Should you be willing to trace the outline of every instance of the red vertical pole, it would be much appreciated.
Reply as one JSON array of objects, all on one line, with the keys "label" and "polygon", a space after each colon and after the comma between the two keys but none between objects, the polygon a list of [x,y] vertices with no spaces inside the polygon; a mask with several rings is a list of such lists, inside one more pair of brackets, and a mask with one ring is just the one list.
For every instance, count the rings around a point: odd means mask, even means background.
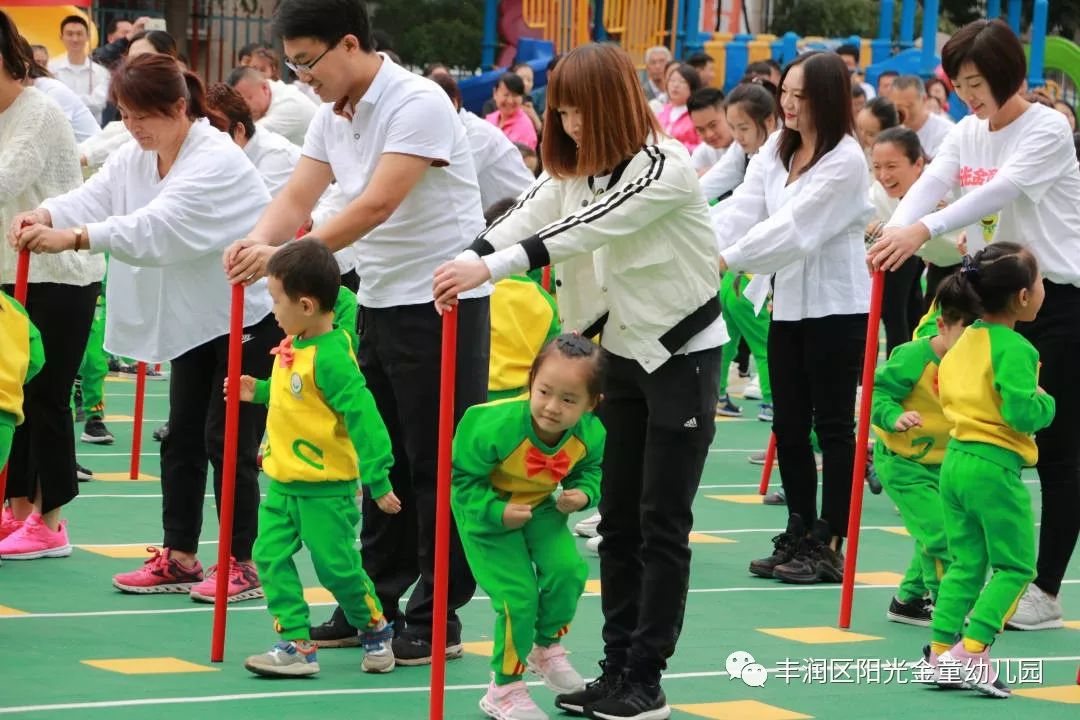
[{"label": "red vertical pole", "polygon": [[[20,251],[18,255],[14,291],[14,299],[25,307],[27,301],[30,251],[25,249]],[[6,463],[0,470],[0,508],[2,508],[6,498],[7,468]],[[24,220],[23,226],[32,224]]]},{"label": "red vertical pole", "polygon": [[843,576],[839,628],[849,629],[853,597],[854,578],[857,561],[858,539],[861,522],[861,514],[869,434],[870,416],[874,377],[878,353],[878,347],[884,277],[884,271],[878,270],[873,273],[871,301],[864,354],[861,403],[859,408],[855,455],[847,537],[847,551]]},{"label": "red vertical pole", "polygon": [[552,291],[551,274],[551,265],[547,265],[542,268],[541,285],[544,289],[546,291],[550,293]]},{"label": "red vertical pole", "polygon": [[219,513],[219,544],[211,656],[211,662],[222,662],[224,653],[229,573],[230,569],[235,487],[239,413],[239,401],[244,311],[244,286],[237,284],[232,287],[231,309],[227,374],[228,384],[226,399],[224,450],[222,473],[222,486]]},{"label": "red vertical pole", "polygon": [[139,360],[137,368],[133,429],[130,468],[130,476],[132,480],[139,480],[143,419],[146,376],[147,364]]},{"label": "red vertical pole", "polygon": [[763,466],[759,491],[759,495],[765,495],[768,488],[776,454],[776,438],[775,433],[771,433],[767,447],[765,461]]},{"label": "red vertical pole", "polygon": [[437,492],[435,537],[434,598],[432,637],[432,663],[429,716],[430,720],[442,720],[444,711],[445,655],[447,629],[449,568],[451,453],[454,418],[454,404],[456,373],[456,349],[458,312],[456,307],[443,313],[438,439]]}]

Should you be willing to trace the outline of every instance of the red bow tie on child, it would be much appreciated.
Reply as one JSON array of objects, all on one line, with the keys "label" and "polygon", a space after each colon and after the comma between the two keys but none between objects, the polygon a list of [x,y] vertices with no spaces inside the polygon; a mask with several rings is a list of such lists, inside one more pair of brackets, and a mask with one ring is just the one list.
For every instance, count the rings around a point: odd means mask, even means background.
[{"label": "red bow tie on child", "polygon": [[529,447],[525,457],[526,474],[530,478],[545,470],[549,471],[554,481],[559,482],[566,476],[570,468],[570,459],[565,451],[561,450],[552,456],[547,455],[535,447]]},{"label": "red bow tie on child", "polygon": [[286,369],[291,368],[294,360],[293,338],[288,336],[280,342],[278,346],[271,350],[271,355],[277,355],[279,359],[279,367]]}]

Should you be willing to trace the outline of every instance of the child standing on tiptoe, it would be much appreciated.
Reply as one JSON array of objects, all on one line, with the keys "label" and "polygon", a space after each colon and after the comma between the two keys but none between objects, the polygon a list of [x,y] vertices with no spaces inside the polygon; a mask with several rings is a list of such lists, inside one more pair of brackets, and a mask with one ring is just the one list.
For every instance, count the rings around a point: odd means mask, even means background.
[{"label": "child standing on tiptoe", "polygon": [[[1031,434],[1051,424],[1056,402],[1038,385],[1039,355],[1032,344],[1014,330],[1017,321],[1034,321],[1044,299],[1043,281],[1034,254],[1014,243],[996,242],[973,256],[964,258],[962,271],[942,284],[953,283],[981,307],[981,318],[968,328],[942,361],[938,376],[943,413],[955,425],[941,468],[941,495],[951,564],[942,580],[932,623],[932,645],[925,651],[939,684],[958,684],[993,697],[1006,698],[1011,694],[990,662],[989,647],[1035,575],[1035,538],[1030,495],[1021,480],[1021,467],[1035,465],[1039,454]],[[946,673],[949,665],[960,668],[956,676]],[[988,565],[993,574],[986,582]],[[971,618],[965,629],[965,615]]]},{"label": "child standing on tiptoe", "polygon": [[269,404],[264,472],[273,479],[259,511],[259,530],[253,553],[271,614],[282,639],[269,652],[247,658],[245,668],[259,675],[291,677],[317,674],[319,668],[309,632],[309,611],[293,558],[303,544],[308,547],[318,579],[338,600],[352,626],[361,629],[361,642],[366,652],[362,667],[366,672],[388,672],[394,669],[393,628],[386,621],[372,581],[364,571],[355,543],[359,513],[356,502],[358,477],[370,490],[381,511],[396,514],[402,506],[390,487],[391,441],[356,362],[348,331],[333,328],[333,309],[339,294],[340,272],[331,252],[316,239],[294,241],[273,256],[267,269],[275,319],[288,336],[274,352],[278,357],[270,381],[241,376],[240,400]]},{"label": "child standing on tiptoe", "polygon": [[[567,526],[567,514],[598,504],[605,429],[592,413],[600,399],[603,361],[600,348],[580,335],[561,335],[546,345],[534,362],[529,376],[529,396],[473,406],[464,414],[454,440],[452,505],[465,551],[479,586],[489,594],[497,615],[492,682],[479,706],[488,716],[500,720],[545,720],[548,716],[534,704],[522,679],[526,669],[541,676],[546,686],[558,693],[573,693],[584,689],[584,681],[569,663],[559,641],[572,621],[588,572]],[[556,498],[553,493],[560,482],[564,491]]]},{"label": "child standing on tiptoe", "polygon": [[875,374],[871,418],[881,442],[875,446],[873,456],[874,468],[885,490],[901,512],[905,526],[915,542],[915,553],[908,570],[887,612],[887,620],[924,627],[930,625],[932,607],[937,597],[940,580],[948,566],[949,556],[939,490],[940,465],[944,457],[952,425],[943,413],[938,395],[938,371],[941,360],[977,316],[977,308],[956,280],[947,280],[938,293],[936,303],[940,311],[936,321],[936,334],[899,345]]}]

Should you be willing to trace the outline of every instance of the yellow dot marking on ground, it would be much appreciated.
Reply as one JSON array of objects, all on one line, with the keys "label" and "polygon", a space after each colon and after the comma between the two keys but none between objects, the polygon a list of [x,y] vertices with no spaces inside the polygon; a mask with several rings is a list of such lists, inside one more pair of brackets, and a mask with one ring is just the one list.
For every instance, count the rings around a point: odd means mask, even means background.
[{"label": "yellow dot marking on ground", "polygon": [[75,545],[81,550],[112,558],[129,559],[145,559],[148,555],[147,546],[136,545],[120,546],[96,545]]},{"label": "yellow dot marking on ground", "polygon": [[856,573],[855,578],[856,582],[865,584],[898,586],[903,579],[903,575],[895,572],[865,572],[863,573]]},{"label": "yellow dot marking on ground", "polygon": [[763,496],[756,494],[707,495],[706,497],[710,499],[741,504],[763,504]]},{"label": "yellow dot marking on ground", "polygon": [[808,720],[814,716],[802,714],[757,701],[751,700],[734,701],[692,704],[681,704],[671,706],[676,709],[689,714],[714,720]]},{"label": "yellow dot marking on ground", "polygon": [[171,657],[152,658],[82,660],[81,663],[100,669],[126,675],[212,672],[218,672],[217,668],[197,664]]},{"label": "yellow dot marking on ground", "polygon": [[493,656],[494,642],[490,641],[479,641],[475,642],[466,642],[461,644],[465,653],[487,657]]},{"label": "yellow dot marking on ground", "polygon": [[1076,620],[1074,621],[1065,621],[1064,623],[1065,627],[1073,629],[1080,630],[1080,620]]},{"label": "yellow dot marking on ground", "polygon": [[815,627],[776,628],[756,628],[760,632],[789,640],[809,644],[834,644],[880,640],[884,638],[842,630],[829,626],[817,626]]},{"label": "yellow dot marking on ground", "polygon": [[910,534],[906,528],[902,526],[897,526],[895,527],[889,527],[881,528],[883,531],[902,536],[910,537]]},{"label": "yellow dot marking on ground", "polygon": [[585,592],[590,593],[601,593],[601,581],[598,579],[591,579],[586,581],[585,588]]},{"label": "yellow dot marking on ground", "polygon": [[324,588],[320,587],[310,587],[304,589],[304,598],[306,602],[310,604],[319,603],[324,603],[329,604],[337,602],[332,594]]},{"label": "yellow dot marking on ground", "polygon": [[131,378],[108,375],[105,378],[105,382],[118,383],[134,383],[135,381],[133,377]]},{"label": "yellow dot marking on ground", "polygon": [[103,420],[108,423],[115,423],[134,422],[134,416],[130,415],[106,415]]},{"label": "yellow dot marking on ground", "polygon": [[140,472],[138,478],[132,478],[128,470],[123,472],[98,472],[94,473],[94,480],[114,482],[129,482],[156,481],[160,480],[160,477]]},{"label": "yellow dot marking on ground", "polygon": [[1064,686],[1056,686],[1026,689],[1014,689],[1012,694],[1041,700],[1069,704],[1073,704],[1080,705],[1080,685],[1068,685]]},{"label": "yellow dot marking on ground", "polygon": [[0,605],[0,616],[12,616],[25,615],[29,613],[15,608],[13,608],[6,606]]},{"label": "yellow dot marking on ground", "polygon": [[728,544],[738,542],[732,539],[698,532],[691,532],[689,536],[689,542],[695,544]]}]

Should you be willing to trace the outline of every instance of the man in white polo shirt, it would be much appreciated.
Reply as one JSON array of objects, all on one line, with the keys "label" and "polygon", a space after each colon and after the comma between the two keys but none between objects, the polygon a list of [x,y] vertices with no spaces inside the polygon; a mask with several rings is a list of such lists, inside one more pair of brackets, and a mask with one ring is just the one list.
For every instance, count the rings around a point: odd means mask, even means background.
[{"label": "man in white polo shirt", "polygon": [[64,18],[61,22],[61,39],[67,51],[65,55],[58,56],[49,61],[48,69],[55,77],[75,93],[86,106],[99,124],[107,101],[110,76],[105,68],[93,62],[89,56],[89,24],[83,16],[72,15]]},{"label": "man in white polo shirt", "polygon": [[915,75],[902,75],[895,79],[890,90],[889,98],[896,107],[902,124],[917,133],[925,153],[931,158],[936,155],[943,141],[954,126],[945,116],[932,113],[927,109],[925,86],[921,78]]},{"label": "man in white polo shirt", "polygon": [[[384,515],[366,493],[363,501],[362,557],[388,620],[396,627],[393,649],[399,665],[430,664],[434,585],[434,544],[441,321],[434,308],[431,278],[436,267],[461,253],[484,228],[479,191],[465,130],[443,90],[430,81],[410,73],[374,51],[368,15],[363,0],[281,0],[274,17],[274,31],[282,37],[288,66],[325,101],[309,128],[301,159],[286,186],[276,197],[250,235],[227,250],[224,261],[231,280],[249,283],[265,274],[266,261],[305,221],[333,177],[350,202],[341,212],[321,225],[315,235],[334,251],[355,242],[358,246],[360,365],[393,441],[394,455],[391,482],[404,507],[398,515]],[[456,401],[458,417],[470,405],[487,400],[490,285],[462,295],[459,305]],[[461,626],[455,611],[468,601],[476,587],[455,532],[450,549],[449,611],[446,657],[461,657]],[[340,607],[328,623],[312,629],[312,640],[323,646],[358,645],[357,630],[348,626]],[[399,599],[416,582],[404,612],[399,610]]]},{"label": "man in white polo shirt", "polygon": [[269,80],[253,67],[238,67],[229,74],[228,84],[238,91],[247,103],[257,126],[269,130],[285,137],[296,145],[303,147],[306,132],[319,106],[312,102],[298,89],[281,81]]}]

